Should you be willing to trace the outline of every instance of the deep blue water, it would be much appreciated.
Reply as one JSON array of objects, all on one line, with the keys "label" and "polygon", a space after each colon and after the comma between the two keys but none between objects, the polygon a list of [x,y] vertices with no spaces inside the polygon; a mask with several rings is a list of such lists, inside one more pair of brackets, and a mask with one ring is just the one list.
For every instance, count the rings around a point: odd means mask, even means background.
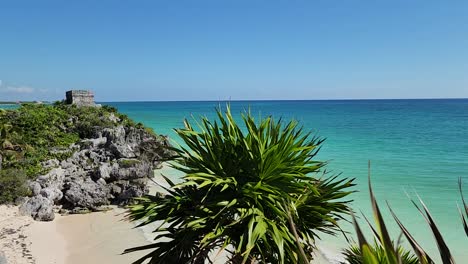
[{"label": "deep blue water", "polygon": [[[352,195],[355,211],[362,210],[369,215],[370,209],[367,187],[367,161],[372,160],[372,178],[375,192],[385,211],[384,201],[388,200],[398,215],[428,250],[433,252],[436,248],[429,230],[423,219],[411,204],[408,197],[415,198],[415,193],[419,194],[428,206],[435,218],[459,262],[468,259],[468,240],[464,235],[456,204],[461,201],[457,190],[457,179],[462,176],[468,193],[468,99],[440,99],[435,100],[341,100],[319,101],[236,101],[230,102],[233,113],[238,117],[241,112],[249,109],[255,116],[264,117],[269,115],[286,120],[296,119],[307,129],[326,139],[317,159],[330,161],[328,168],[336,173],[342,173],[342,177],[352,177],[356,178],[358,192]],[[218,106],[224,107],[227,102],[113,102],[108,104],[116,107],[122,112],[152,128],[159,133],[168,135],[177,142],[177,138],[172,129],[182,127],[184,118],[197,119],[201,116],[215,117],[214,109]],[[391,226],[394,239],[398,238],[399,232],[395,226]]]}]

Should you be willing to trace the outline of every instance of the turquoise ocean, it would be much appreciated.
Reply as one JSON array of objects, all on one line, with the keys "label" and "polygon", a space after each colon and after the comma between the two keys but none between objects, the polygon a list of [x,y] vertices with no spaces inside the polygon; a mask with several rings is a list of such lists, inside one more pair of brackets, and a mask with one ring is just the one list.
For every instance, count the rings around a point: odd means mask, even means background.
[{"label": "turquoise ocean", "polygon": [[[377,198],[381,205],[395,240],[399,237],[400,233],[390,216],[384,201],[388,201],[398,216],[434,259],[438,258],[437,247],[427,224],[410,201],[420,196],[432,213],[456,259],[460,263],[468,262],[468,238],[465,236],[457,206],[461,202],[457,183],[460,176],[465,186],[465,193],[468,197],[468,99],[435,99],[433,100],[338,100],[316,101],[234,101],[230,102],[233,114],[240,118],[241,113],[249,109],[255,116],[262,117],[271,116],[286,120],[297,119],[305,129],[327,139],[316,159],[329,162],[327,170],[345,177],[356,178],[356,192],[350,196],[354,201],[352,206],[359,216],[361,211],[372,218],[367,181],[368,170],[367,165],[371,159],[371,171],[373,187]],[[180,143],[173,129],[183,127],[183,118],[199,120],[202,115],[215,120],[215,107],[225,107],[227,102],[121,102],[105,103],[116,107],[120,111],[152,128],[158,133],[167,135],[175,142]],[[324,235],[320,244],[333,253],[348,244],[341,234],[336,238]],[[352,232],[352,225],[344,223],[343,228]],[[354,240],[354,233],[350,233],[349,238]],[[362,222],[363,229],[369,228]],[[173,173],[172,177],[179,177]]]},{"label": "turquoise ocean", "polygon": [[[456,259],[460,263],[468,262],[468,238],[465,236],[457,206],[461,201],[457,183],[460,176],[465,186],[465,195],[468,196],[468,99],[433,99],[429,100],[337,100],[315,101],[234,101],[230,102],[233,114],[239,119],[241,113],[250,109],[254,116],[262,117],[271,116],[285,120],[296,119],[306,129],[326,139],[316,159],[329,162],[327,170],[345,177],[356,178],[355,193],[351,195],[353,208],[360,216],[360,211],[372,218],[367,181],[368,170],[367,165],[371,159],[371,172],[374,191],[384,213],[393,235],[393,239],[397,240],[400,233],[390,216],[384,201],[388,201],[398,216],[434,259],[438,258],[437,247],[427,224],[410,201],[420,196],[432,213]],[[175,143],[180,143],[173,129],[183,127],[183,119],[199,120],[202,115],[214,120],[216,106],[226,107],[226,102],[120,102],[104,103],[115,107],[135,120],[153,128],[157,133],[168,135]],[[331,252],[335,252],[348,244],[342,235],[335,237],[324,235],[320,244]],[[344,223],[343,228],[352,232],[352,225]],[[172,172],[166,172],[174,177],[179,177]],[[350,233],[349,238],[354,240],[354,233]],[[369,228],[362,222],[363,229]]]}]

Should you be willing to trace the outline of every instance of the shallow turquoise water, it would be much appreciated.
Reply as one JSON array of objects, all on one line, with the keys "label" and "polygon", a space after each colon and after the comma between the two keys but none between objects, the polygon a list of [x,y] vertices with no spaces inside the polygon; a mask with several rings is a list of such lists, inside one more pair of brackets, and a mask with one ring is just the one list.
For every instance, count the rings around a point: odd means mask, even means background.
[{"label": "shallow turquoise water", "polygon": [[16,109],[20,106],[17,104],[0,104],[0,109],[10,110],[15,109]]},{"label": "shallow turquoise water", "polygon": [[[384,204],[387,199],[400,218],[429,251],[433,257],[437,258],[436,247],[429,229],[422,218],[411,204],[407,195],[415,199],[415,193],[419,194],[428,206],[441,229],[458,262],[463,263],[468,260],[468,239],[464,234],[456,206],[460,201],[457,185],[458,177],[462,177],[468,197],[468,100],[462,98],[456,100],[369,100],[347,101],[239,101],[231,102],[232,112],[238,115],[242,111],[249,108],[255,115],[262,116],[272,115],[287,120],[295,118],[306,128],[327,139],[317,158],[330,161],[328,168],[337,173],[342,173],[342,177],[356,177],[358,192],[351,196],[355,201],[352,207],[357,211],[361,210],[371,217],[367,186],[367,161],[372,160],[372,177],[374,189],[384,211],[388,211]],[[224,106],[225,102],[124,102],[120,103],[106,103],[114,106],[134,119],[154,128],[156,132],[168,135],[177,142],[177,138],[172,129],[182,127],[184,118],[198,117],[202,115],[214,119],[214,108],[220,104]],[[325,242],[332,247],[345,246],[344,239],[324,237]],[[394,225],[390,225],[394,235],[394,239],[398,239],[399,231]]]}]

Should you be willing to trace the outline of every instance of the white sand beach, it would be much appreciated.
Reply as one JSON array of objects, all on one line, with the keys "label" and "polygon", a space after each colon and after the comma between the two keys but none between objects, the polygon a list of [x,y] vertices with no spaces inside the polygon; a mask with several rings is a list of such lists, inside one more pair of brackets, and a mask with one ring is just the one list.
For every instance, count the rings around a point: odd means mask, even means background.
[{"label": "white sand beach", "polygon": [[0,263],[6,260],[6,263],[28,264],[35,263],[32,255],[31,254],[31,242],[27,239],[26,228],[35,222],[30,217],[24,216],[20,216],[18,212],[18,208],[14,206],[0,205]]},{"label": "white sand beach", "polygon": [[[133,224],[123,219],[123,209],[117,208],[111,211],[86,214],[81,215],[57,216],[53,222],[39,222],[17,214],[17,207],[11,207],[1,206],[1,234],[0,251],[4,252],[8,264],[80,264],[84,263],[93,264],[111,263],[116,264],[128,264],[144,255],[144,251],[121,255],[125,248],[142,245],[149,243],[140,229],[133,228]],[[324,264],[329,262],[319,254],[312,263]],[[15,229],[16,232],[5,234],[5,230]],[[215,263],[225,263],[220,260]],[[10,216],[4,219],[6,215]]]},{"label": "white sand beach", "polygon": [[[125,209],[115,207],[111,210],[106,212],[98,212],[86,214],[61,216],[57,213],[55,220],[50,222],[42,222],[34,221],[29,217],[19,215],[17,206],[0,206],[0,252],[4,253],[8,264],[80,264],[84,263],[91,264],[111,263],[116,264],[129,264],[145,254],[145,252],[137,252],[124,255],[120,255],[126,248],[148,244],[152,241],[154,224],[142,228],[134,228],[134,224],[124,219]],[[319,254],[312,263],[330,263]],[[151,194],[162,189],[151,183]],[[171,178],[171,171],[166,168],[165,175]],[[156,176],[154,181],[163,182],[161,176]],[[222,256],[216,263],[224,263]]]},{"label": "white sand beach", "polygon": [[0,250],[4,255],[8,264],[78,264],[87,263],[91,264],[105,263],[128,264],[142,256],[144,252],[138,252],[126,255],[121,255],[124,249],[134,246],[140,246],[148,243],[141,230],[135,229],[133,224],[123,219],[124,209],[119,208],[109,211],[78,215],[61,216],[57,214],[55,220],[50,222],[42,222],[34,221],[29,217],[19,215],[17,206],[0,206]]}]

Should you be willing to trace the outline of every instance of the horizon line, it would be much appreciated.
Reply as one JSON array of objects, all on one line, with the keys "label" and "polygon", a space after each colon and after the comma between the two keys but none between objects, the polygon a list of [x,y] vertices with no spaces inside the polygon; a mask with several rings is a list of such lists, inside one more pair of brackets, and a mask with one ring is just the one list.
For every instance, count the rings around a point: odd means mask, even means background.
[{"label": "horizon line", "polygon": [[142,102],[140,103],[149,102],[242,102],[263,101],[267,102],[278,101],[288,101],[292,102],[297,101],[295,102],[306,101],[383,101],[388,100],[386,101],[399,100],[468,100],[468,97],[448,97],[446,98],[360,98],[352,99],[354,98],[334,99],[234,99],[204,100],[135,100],[123,101],[119,100],[113,101],[95,101],[98,103],[111,103],[134,102]]},{"label": "horizon line", "polygon": [[[248,102],[257,101],[272,102],[276,101],[281,102],[288,102],[323,101],[382,101],[405,100],[464,100],[468,100],[468,97],[438,97],[434,98],[348,98],[326,99],[220,99],[216,100],[212,99],[194,100],[130,100],[126,101],[120,100],[115,100],[107,101],[95,100],[95,102],[100,103],[112,103],[135,102],[142,102],[140,103],[149,102]],[[64,100],[66,99],[60,99],[58,100],[10,100],[0,101],[0,103],[11,103],[15,104],[19,103],[42,102],[50,102],[48,103]]]}]

